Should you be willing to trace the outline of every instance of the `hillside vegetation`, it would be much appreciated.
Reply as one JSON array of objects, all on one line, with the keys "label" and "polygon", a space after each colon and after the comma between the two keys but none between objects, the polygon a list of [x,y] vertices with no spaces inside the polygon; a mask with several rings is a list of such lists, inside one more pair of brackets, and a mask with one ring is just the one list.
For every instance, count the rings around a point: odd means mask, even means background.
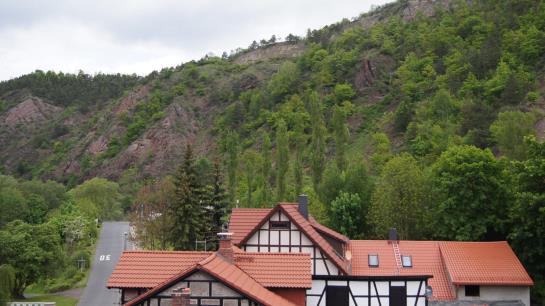
[{"label": "hillside vegetation", "polygon": [[[268,207],[277,201],[293,201],[300,192],[310,196],[311,213],[318,219],[353,238],[384,238],[388,228],[396,226],[404,239],[509,240],[535,281],[534,301],[544,301],[545,213],[545,2],[527,0],[483,1],[397,1],[350,20],[309,31],[304,39],[291,35],[281,44],[274,37],[221,57],[210,56],[143,77],[114,75],[70,75],[38,72],[0,83],[0,156],[4,172],[22,178],[55,179],[71,186],[98,175],[130,186],[143,185],[140,197],[161,178],[173,174],[182,161],[186,144],[190,143],[200,159],[195,160],[196,173],[212,173],[213,160],[221,161],[231,206]],[[166,248],[186,244],[162,242],[157,243]]]}]

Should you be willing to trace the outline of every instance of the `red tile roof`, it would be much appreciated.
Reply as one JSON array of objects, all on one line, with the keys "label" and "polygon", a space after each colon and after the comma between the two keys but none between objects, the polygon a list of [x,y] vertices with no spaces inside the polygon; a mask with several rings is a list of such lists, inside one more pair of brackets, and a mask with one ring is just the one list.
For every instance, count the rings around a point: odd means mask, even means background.
[{"label": "red tile roof", "polygon": [[339,269],[341,271],[345,274],[349,274],[347,268],[348,265],[346,261],[338,255],[333,248],[316,230],[310,223],[307,219],[300,214],[298,210],[298,203],[282,203],[278,205],[286,214],[291,221],[295,223],[302,232],[306,234],[311,241],[323,251],[328,258],[334,262]]},{"label": "red tile roof", "polygon": [[[454,285],[472,284],[487,285],[514,285],[529,286],[533,284],[520,262],[506,242],[451,242],[429,241],[398,241],[400,255],[410,255],[412,259],[412,268],[398,268],[392,246],[387,240],[350,240],[350,249],[352,253],[352,275],[369,276],[379,276],[402,275],[410,276],[429,275],[434,276],[427,281],[433,289],[433,299],[440,300],[450,300],[455,299]],[[368,254],[377,254],[379,258],[379,267],[368,267]]]},{"label": "red tile roof", "polygon": [[250,232],[260,223],[263,218],[269,214],[272,209],[270,208],[234,208],[232,211],[229,224],[229,232],[233,233],[232,240],[234,244],[239,244],[241,240],[245,238],[249,232]]},{"label": "red tile roof", "polygon": [[[297,226],[316,246],[322,250],[329,259],[333,261],[342,273],[348,274],[346,261],[339,256],[337,254],[333,248],[317,231],[306,218],[305,218],[298,212],[298,203],[279,203],[276,207],[268,211],[268,213],[261,216],[259,220],[257,215],[247,214],[242,215],[239,211],[235,216],[231,215],[230,226],[229,230],[233,232],[237,229],[244,229],[246,233],[244,237],[237,243],[242,246],[270,217],[280,209]],[[250,225],[251,223],[253,226],[249,231]],[[264,210],[260,210],[260,213],[264,213]]]},{"label": "red tile roof", "polygon": [[108,288],[152,288],[169,278],[194,265],[200,261],[210,256],[212,252],[187,252],[165,251],[127,251],[123,253],[110,278],[107,285]]},{"label": "red tile roof", "polygon": [[[418,275],[430,275],[434,277],[428,280],[428,284],[433,288],[433,298],[439,300],[450,300],[455,299],[455,293],[449,282],[447,274],[443,266],[438,242],[428,241],[398,241],[400,255],[408,255],[412,256],[413,268],[398,268],[395,257],[392,245],[386,240],[352,240],[350,243],[350,249],[352,253],[352,275],[369,276]],[[368,254],[376,254],[379,258],[379,267],[369,267],[368,262]]]},{"label": "red tile roof", "polygon": [[312,288],[311,264],[310,255],[305,253],[267,253],[245,252],[235,253],[235,264],[254,279],[265,287],[270,288]]},{"label": "red tile roof", "polygon": [[534,283],[506,241],[499,242],[441,242],[440,245],[445,264],[453,284],[462,285],[468,284],[495,285],[532,286]]},{"label": "red tile roof", "polygon": [[220,255],[214,254],[203,260],[191,267],[168,279],[152,289],[125,304],[125,306],[129,306],[136,305],[171,286],[175,283],[186,277],[193,272],[197,270],[203,271],[207,273],[238,291],[249,298],[263,305],[278,306],[296,306],[289,301],[270,291],[264,287],[237,266],[232,264],[227,261]]},{"label": "red tile roof", "polygon": [[[210,256],[212,252],[164,251],[132,251],[123,253],[108,282],[107,288],[152,288],[203,260]],[[302,253],[254,253],[244,252],[234,246],[235,256],[235,264],[265,287],[288,288],[311,288],[310,255]]]},{"label": "red tile roof", "polygon": [[323,234],[327,235],[340,241],[344,243],[348,243],[349,242],[349,238],[319,223],[311,216],[309,216],[309,221],[312,226],[319,232]]}]

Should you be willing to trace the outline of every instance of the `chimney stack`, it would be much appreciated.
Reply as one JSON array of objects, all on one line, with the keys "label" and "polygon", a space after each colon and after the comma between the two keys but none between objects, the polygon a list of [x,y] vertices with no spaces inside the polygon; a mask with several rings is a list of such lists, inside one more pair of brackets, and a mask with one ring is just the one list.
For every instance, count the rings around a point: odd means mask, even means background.
[{"label": "chimney stack", "polygon": [[298,209],[300,213],[304,218],[308,220],[308,198],[306,195],[302,194],[298,196]]},{"label": "chimney stack", "polygon": [[173,290],[172,297],[172,306],[190,306],[190,296],[191,292],[190,288],[180,288]]},{"label": "chimney stack", "polygon": [[396,241],[396,243],[399,239],[398,238],[398,234],[396,228],[391,228],[389,231],[389,241],[392,242]]},{"label": "chimney stack", "polygon": [[221,232],[223,233],[218,233],[219,241],[219,246],[218,253],[223,256],[226,260],[233,264],[234,260],[234,254],[231,237],[232,237],[232,233],[228,232]]}]

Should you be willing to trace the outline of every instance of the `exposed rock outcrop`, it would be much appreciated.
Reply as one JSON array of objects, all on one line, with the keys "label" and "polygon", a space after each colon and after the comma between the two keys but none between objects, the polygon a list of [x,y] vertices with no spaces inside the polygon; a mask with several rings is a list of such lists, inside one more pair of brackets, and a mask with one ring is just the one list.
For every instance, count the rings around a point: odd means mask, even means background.
[{"label": "exposed rock outcrop", "polygon": [[21,124],[26,125],[33,125],[42,123],[50,119],[61,112],[63,108],[46,103],[42,99],[35,97],[29,97],[14,107],[8,110],[0,119],[0,124],[5,125],[10,128],[15,128],[16,126]]},{"label": "exposed rock outcrop", "polygon": [[297,43],[283,42],[270,45],[271,46],[261,47],[254,50],[248,51],[237,56],[234,60],[235,63],[240,64],[248,64],[259,61],[280,58],[294,58],[300,55],[305,51],[305,47],[304,43]]}]

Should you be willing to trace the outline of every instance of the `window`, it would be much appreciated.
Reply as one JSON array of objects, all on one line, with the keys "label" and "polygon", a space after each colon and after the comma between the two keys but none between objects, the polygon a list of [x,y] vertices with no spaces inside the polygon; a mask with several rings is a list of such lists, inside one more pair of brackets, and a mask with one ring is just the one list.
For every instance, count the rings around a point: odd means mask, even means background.
[{"label": "window", "polygon": [[328,285],[326,288],[326,301],[325,305],[328,306],[349,306],[350,304],[350,299],[349,288],[346,286],[332,286]]},{"label": "window", "polygon": [[369,267],[378,267],[379,265],[379,259],[377,254],[369,254],[368,257],[368,263]]},{"label": "window", "polygon": [[465,288],[465,296],[472,297],[476,297],[480,296],[480,286],[476,285],[466,285]]},{"label": "window", "polygon": [[402,262],[402,266],[406,268],[411,267],[412,267],[412,256],[401,255]]},{"label": "window", "polygon": [[290,227],[290,222],[288,221],[270,221],[270,229],[273,230],[288,230]]}]

